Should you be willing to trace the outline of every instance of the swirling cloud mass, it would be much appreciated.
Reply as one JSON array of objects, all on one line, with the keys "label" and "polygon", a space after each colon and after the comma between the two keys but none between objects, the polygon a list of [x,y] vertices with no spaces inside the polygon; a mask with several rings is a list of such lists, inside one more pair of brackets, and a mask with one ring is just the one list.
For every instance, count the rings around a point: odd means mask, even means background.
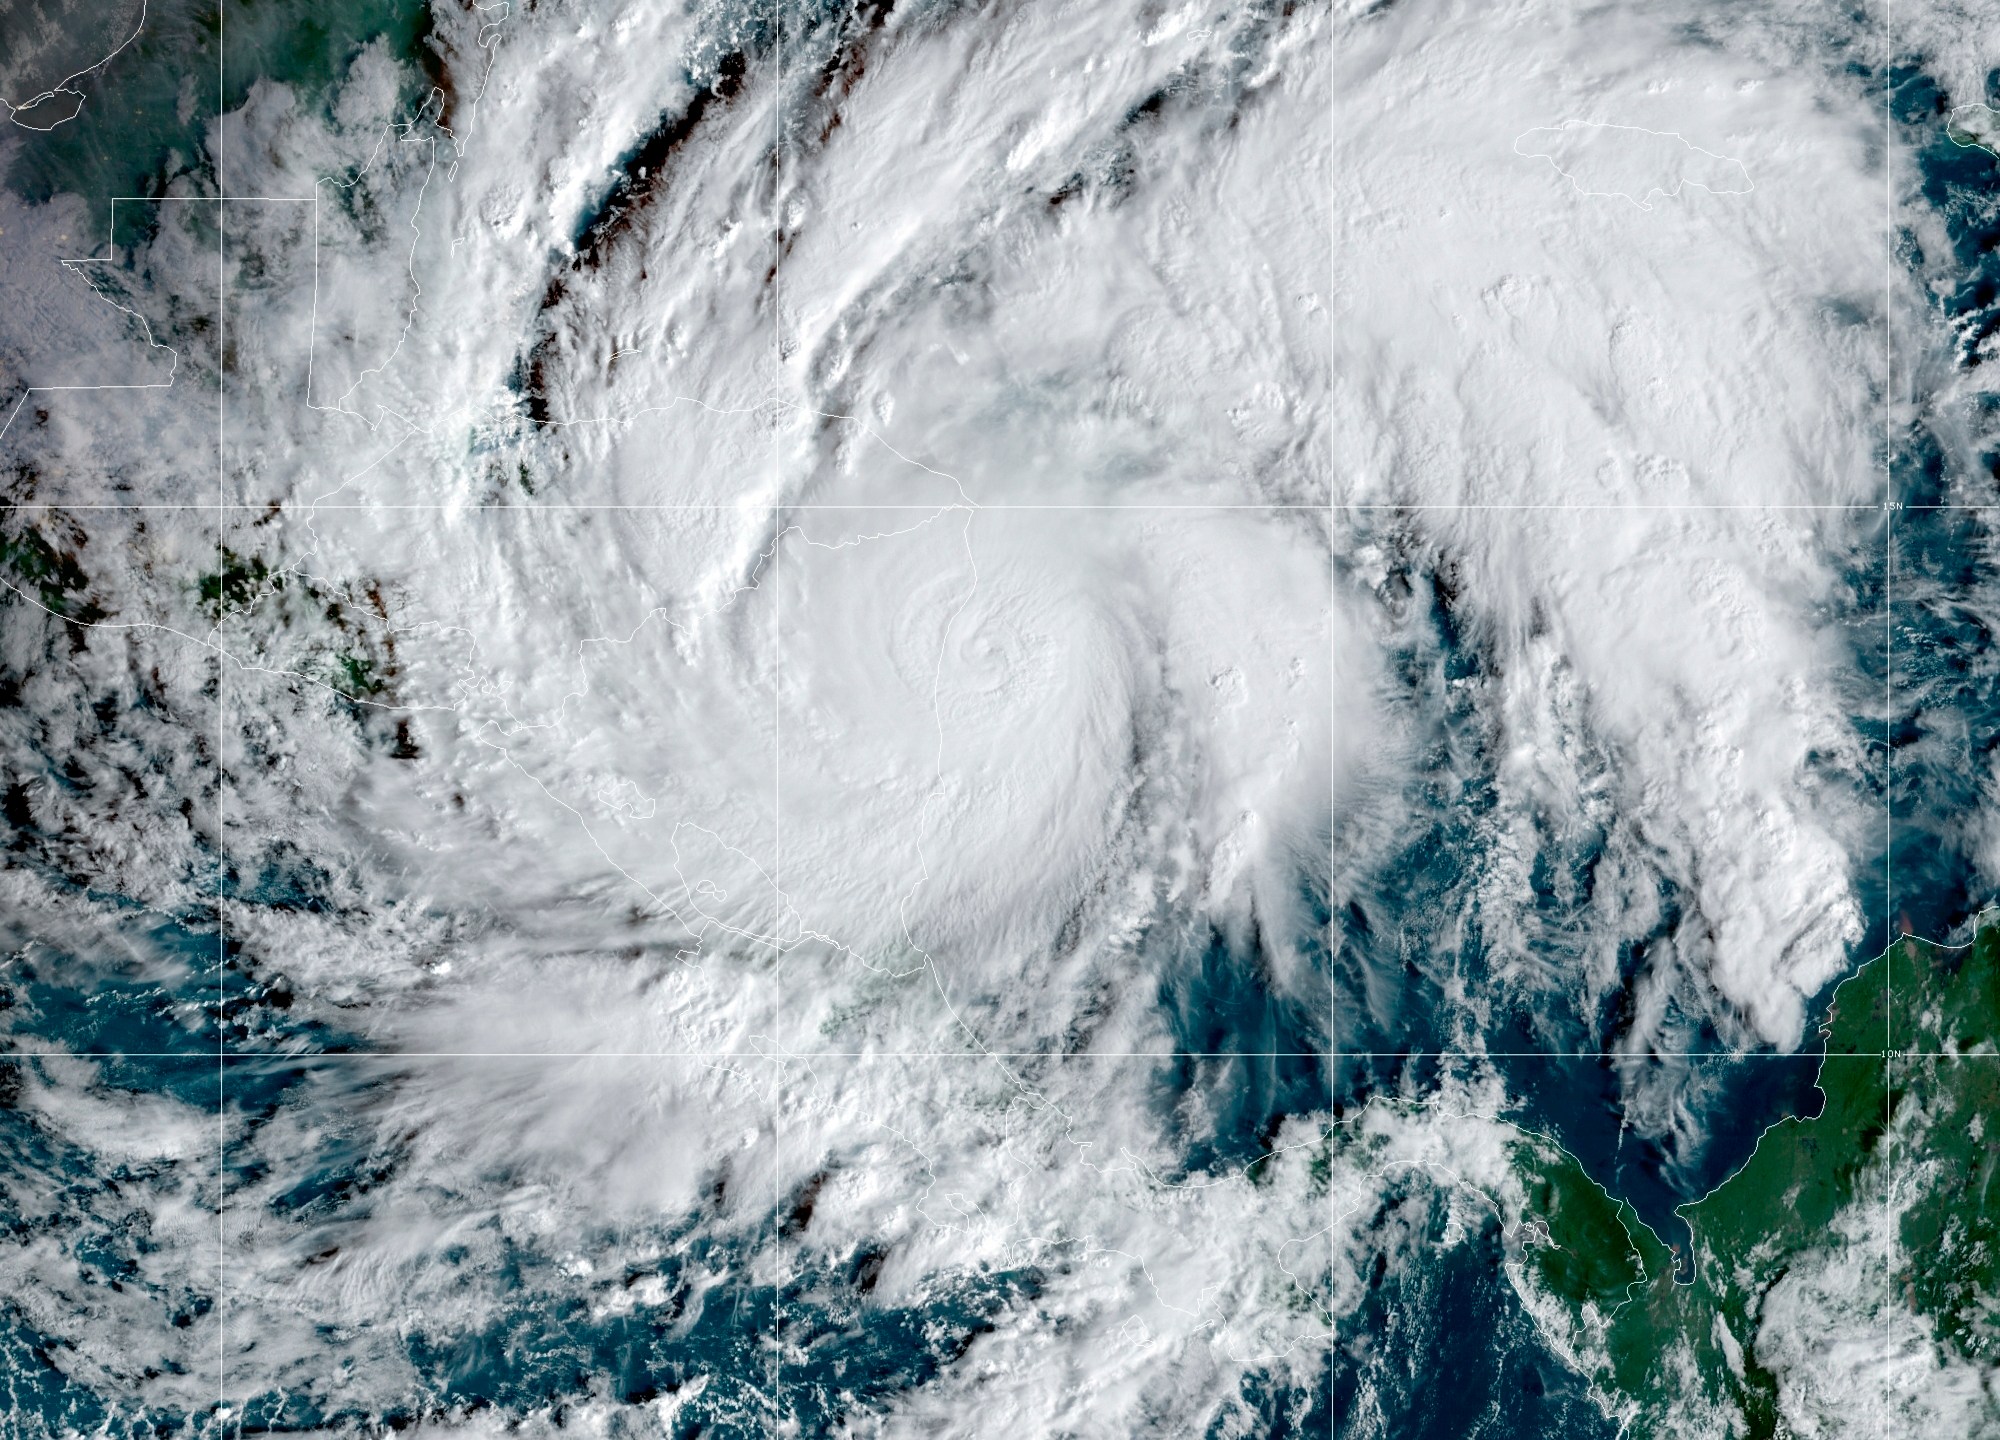
[{"label": "swirling cloud mass", "polygon": [[[1965,932],[2000,867],[1987,807],[1993,593],[1985,531],[1994,161],[1960,111],[1995,97],[1942,6],[1901,23],[1810,7],[1097,4],[130,3],[0,10],[0,466],[0,735],[6,819],[0,1286],[9,1425],[25,1434],[1188,1435],[1609,1434],[1637,1413],[1529,1265],[1558,1151],[1661,1235],[1811,1092],[1831,988],[1900,931]],[[1889,1326],[1860,1258],[1894,1248],[1895,1208],[1864,1185],[1826,1243],[1769,1293],[1756,1352],[1796,1433],[1834,1433],[1895,1384],[1970,1434],[1995,1388],[1980,1352],[1916,1325],[1888,1353],[1811,1358],[1827,1335]],[[1731,1433],[1726,1399],[1692,1391],[1672,1433]]]}]

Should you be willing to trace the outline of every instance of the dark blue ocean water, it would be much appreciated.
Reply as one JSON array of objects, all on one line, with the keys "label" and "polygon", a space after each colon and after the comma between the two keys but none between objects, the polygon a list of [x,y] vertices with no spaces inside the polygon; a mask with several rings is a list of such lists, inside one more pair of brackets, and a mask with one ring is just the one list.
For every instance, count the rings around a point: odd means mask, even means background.
[{"label": "dark blue ocean water", "polygon": [[1987,95],[1946,96],[1921,68],[1911,64],[1894,71],[1894,114],[1914,146],[1925,207],[1941,225],[1947,253],[1927,254],[1912,229],[1898,236],[1904,262],[1934,285],[1937,316],[1953,335],[1956,395],[1950,403],[1924,407],[1896,440],[1892,471],[1900,509],[1892,515],[1893,557],[1887,569],[1893,625],[1889,641],[1891,803],[1893,818],[1884,911],[1894,929],[1941,938],[1957,933],[1991,896],[1974,860],[1983,838],[1976,825],[2000,740],[2000,661],[1993,629],[2000,623],[1992,509],[2000,499],[2000,402],[1979,347],[2000,330],[2000,161],[1985,151],[1958,146],[1945,135],[1944,117],[1952,105],[1974,100],[2000,104],[1991,76]]},{"label": "dark blue ocean water", "polygon": [[1333,1364],[1334,1435],[1358,1440],[1457,1437],[1461,1440],[1524,1440],[1528,1437],[1610,1440],[1617,1432],[1589,1397],[1581,1381],[1544,1347],[1500,1268],[1505,1250],[1497,1225],[1488,1224],[1471,1237],[1448,1242],[1444,1207],[1435,1191],[1421,1185],[1404,1193],[1391,1192],[1378,1230],[1399,1235],[1396,1262],[1378,1261],[1363,1307],[1338,1326]]},{"label": "dark blue ocean water", "polygon": [[[1163,957],[1159,995],[1177,1048],[1160,1070],[1156,1109],[1183,1146],[1183,1167],[1193,1173],[1240,1168],[1265,1155],[1285,1118],[1324,1113],[1329,1092],[1325,1039],[1328,1020],[1324,984],[1325,911],[1323,877],[1314,875],[1302,909],[1310,928],[1297,936],[1281,937],[1304,956],[1307,985],[1280,983],[1261,927],[1253,924],[1237,935],[1210,931],[1204,944]],[[1201,1133],[1187,1133],[1173,1117],[1186,1111],[1183,1100],[1197,1093],[1205,1103],[1193,1109],[1209,1118]]]},{"label": "dark blue ocean water", "polygon": [[[52,1243],[96,1285],[153,1288],[144,1218],[154,1198],[219,1177],[225,1203],[265,1205],[270,1223],[329,1238],[367,1217],[379,1193],[411,1163],[406,1151],[370,1128],[365,1116],[411,1077],[390,1063],[332,1069],[322,1057],[367,1049],[361,1037],[295,1013],[284,960],[222,932],[212,909],[169,917],[109,893],[90,897],[108,922],[96,954],[66,953],[44,942],[17,950],[1,979],[0,1144],[0,1228],[18,1243]],[[443,1251],[434,1264],[480,1298],[476,1323],[436,1314],[394,1340],[415,1382],[393,1402],[356,1408],[337,1381],[348,1337],[325,1336],[326,1366],[282,1392],[248,1397],[228,1433],[393,1432],[422,1417],[535,1414],[558,1421],[588,1402],[627,1408],[642,1430],[650,1401],[683,1397],[675,1436],[766,1438],[787,1423],[801,1436],[827,1435],[943,1375],[995,1324],[1033,1314],[1045,1278],[1030,1271],[938,1274],[917,1299],[885,1304],[872,1294],[883,1254],[794,1255],[784,1284],[751,1283],[750,1261],[785,1237],[736,1231],[716,1212],[663,1217],[657,1234],[601,1238],[674,1255],[644,1276],[666,1284],[669,1303],[610,1315],[544,1251],[510,1242],[500,1254]],[[427,7],[404,0],[250,6],[154,0],[143,40],[94,78],[78,120],[21,148],[5,182],[26,198],[157,194],[172,181],[211,189],[203,136],[215,116],[214,65],[226,47],[222,106],[237,106],[260,75],[293,84],[310,104],[366,40],[380,35],[430,79]],[[1158,999],[1179,1049],[1158,1068],[1158,1115],[1183,1144],[1185,1173],[1241,1169],[1266,1154],[1284,1118],[1325,1112],[1325,876],[1304,877],[1303,935],[1217,935],[1162,960]],[[186,1435],[217,1430],[213,1407],[163,1412],[73,1383],[63,1341],[38,1331],[20,1305],[0,1296],[0,1349],[9,1407],[0,1426],[17,1432]],[[224,1151],[141,1168],[107,1160],[91,1139],[11,1103],[24,1081],[86,1089],[98,1097],[157,1096],[227,1115],[231,1139]],[[231,905],[276,913],[332,915],[329,878],[312,857],[269,846],[255,874],[221,864],[221,889]],[[1331,1426],[1331,1375],[1302,1389],[1253,1369],[1238,1398],[1254,1434],[1325,1435]],[[768,7],[740,6],[696,64],[724,100],[750,57],[769,47]],[[619,208],[678,140],[677,120],[663,116],[661,131],[627,156],[626,174],[577,225],[580,239],[616,226]],[[172,1330],[214,1327],[226,1290],[206,1268],[149,1297]],[[297,1173],[271,1175],[263,1135],[301,1112],[330,1117]],[[805,6],[804,24],[880,23],[888,7]],[[1279,985],[1271,945],[1305,954],[1309,983]],[[97,1057],[85,1073],[47,1071],[27,1054],[54,1050]],[[16,825],[18,863],[35,864],[57,839]],[[116,243],[136,246],[149,235],[143,205]],[[705,1271],[736,1277],[694,1299]],[[769,1383],[782,1353],[782,1412]]]},{"label": "dark blue ocean water", "polygon": [[[1178,1135],[1190,1173],[1254,1163],[1284,1120],[1426,1081],[1467,1020],[1445,994],[1453,977],[1499,1002],[1480,1023],[1524,1123],[1553,1133],[1664,1237],[1679,1238],[1674,1207],[1713,1188],[1782,1114],[1814,1112],[1813,1056],[1715,1058],[1674,1081],[1703,1099],[1698,1146],[1632,1129],[1625,1103],[1632,1075],[1607,1058],[1629,1022],[1629,987],[1596,1004],[1569,990],[1487,985],[1488,927],[1476,897],[1498,754],[1468,687],[1491,666],[1444,558],[1409,551],[1402,578],[1411,617],[1400,670],[1426,757],[1398,845],[1337,916],[1326,913],[1326,876],[1303,877],[1311,935],[1217,934],[1164,961],[1158,998],[1178,1049],[1159,1069],[1159,1114],[1212,1116],[1205,1129]],[[504,1298],[476,1327],[418,1326],[400,1343],[418,1381],[399,1410],[354,1413],[309,1386],[249,1402],[245,1434],[479,1411],[560,1413],[592,1399],[636,1406],[713,1376],[681,1434],[765,1436],[775,1416],[763,1380],[782,1347],[790,1414],[806,1436],[934,1380],[1007,1315],[1031,1311],[1046,1278],[1028,1271],[947,1276],[918,1304],[877,1304],[868,1297],[881,1256],[803,1263],[779,1289],[737,1282],[709,1292],[692,1318],[689,1278],[701,1268],[742,1268],[712,1215],[665,1221],[661,1238],[688,1242],[667,1280],[680,1306],[602,1318],[546,1255],[522,1248],[478,1280]],[[2000,502],[2000,403],[1974,394],[1946,410],[1923,409],[1888,456],[1895,510],[1855,517],[1846,535],[1849,580],[1826,619],[1851,647],[1859,771],[1827,756],[1824,778],[1891,807],[1886,852],[1855,856],[1855,885],[1870,921],[1857,964],[1902,930],[1947,937],[1986,901],[1976,827],[2000,742],[2000,581],[1988,511],[1957,506]],[[218,1043],[338,1053],[359,1043],[325,1024],[293,1018],[281,958],[218,944],[213,915],[161,916],[105,895],[117,943],[86,957],[39,945],[16,953],[0,984],[0,1228],[18,1243],[50,1239],[103,1284],[141,1285],[143,1246],[124,1199],[162,1177],[113,1164],[11,1103],[46,1047],[101,1055],[95,1082],[111,1090],[213,1104]],[[1253,1373],[1242,1395],[1259,1435],[1343,1433],[1364,1416],[1381,1436],[1594,1437],[1611,1433],[1573,1378],[1541,1348],[1500,1272],[1497,1234],[1443,1246],[1440,1217],[1415,1195],[1394,1202],[1433,1246],[1376,1276],[1362,1313],[1343,1322],[1324,1383],[1302,1392]],[[1948,96],[1914,63],[1891,73],[1895,106],[1950,253],[1924,254],[1913,231],[1900,237],[1903,264],[1943,277],[1938,313],[1955,331],[1958,374],[1981,373],[1980,344],[2000,331],[2000,162],[1943,138]],[[8,1372],[15,1424],[93,1431],[118,1410],[117,1434],[171,1430],[200,1417],[144,1413],[67,1380],[60,1346],[0,1296],[0,1362]],[[1541,824],[1526,929],[1552,975],[1582,967],[1610,834]],[[121,194],[157,185],[191,159],[186,121],[115,132],[116,110],[99,104],[65,141],[77,149],[17,166],[8,183],[42,195],[63,165]],[[319,1224],[356,1212],[402,1161],[396,1150],[333,1139],[281,1194],[276,1217]],[[230,1063],[226,1103],[252,1135],[318,1084],[311,1061]],[[228,882],[236,903],[308,912],[326,904],[325,877],[302,855]],[[1318,998],[1277,982],[1273,948],[1300,948],[1335,987],[1333,1059]],[[1629,983],[1689,917],[1682,896],[1661,880],[1658,929],[1623,946],[1618,970]],[[130,105],[174,105],[160,56],[134,52]],[[350,54],[355,37],[333,27],[319,48],[284,61],[306,69]],[[162,1300],[174,1323],[203,1321],[215,1298],[196,1289]],[[1684,1006],[1675,1021],[1691,1049],[1722,1044],[1712,1025]],[[194,64],[210,31],[199,9],[180,17]],[[394,5],[381,21],[414,48],[423,33]],[[227,1184],[262,1180],[232,1158]]]},{"label": "dark blue ocean water", "polygon": [[[1855,854],[1853,880],[1868,926],[1851,959],[1858,965],[1902,932],[1952,938],[1994,897],[1977,858],[1990,839],[1975,821],[1988,804],[2000,734],[2000,583],[1992,521],[2000,511],[2000,397],[1986,393],[1981,345],[2000,332],[2000,159],[1950,142],[1942,119],[1952,105],[1975,99],[2000,105],[2000,72],[1982,96],[1950,96],[1914,61],[1892,70],[1893,113],[1918,168],[1923,203],[1941,223],[1948,254],[1925,254],[1912,226],[1897,234],[1900,263],[1932,285],[1938,314],[1955,338],[1952,402],[1923,406],[1887,450],[1888,505],[1848,525],[1846,582],[1825,620],[1848,644],[1859,768],[1823,775],[1885,810],[1884,843]],[[1407,844],[1338,926],[1336,980],[1347,996],[1339,1044],[1375,1055],[1336,1058],[1337,1104],[1426,1079],[1436,1064],[1410,1053],[1450,1046],[1457,1023],[1440,981],[1454,971],[1486,995],[1476,885],[1478,827],[1493,803],[1486,740],[1472,707],[1445,682],[1482,673],[1483,657],[1455,616],[1449,578],[1414,569],[1406,586],[1422,617],[1405,660],[1414,714],[1428,727],[1435,779],[1413,797]],[[1627,1129],[1628,1075],[1608,1057],[1625,1022],[1618,1003],[1591,1014],[1559,995],[1503,998],[1479,1038],[1496,1051],[1575,1049],[1583,1058],[1500,1060],[1521,1121],[1552,1132],[1666,1239],[1682,1237],[1674,1207],[1709,1190],[1748,1156],[1765,1126],[1786,1114],[1817,1114],[1815,1054],[1696,1061],[1681,1086],[1699,1105],[1701,1141],[1692,1154],[1678,1153],[1671,1138]],[[1440,1374],[1478,1376],[1485,1387],[1499,1383],[1514,1347],[1488,1338],[1521,1324],[1496,1277],[1497,1252],[1476,1244],[1426,1260],[1409,1279],[1382,1281],[1395,1297],[1348,1329],[1372,1343],[1423,1315],[1429,1352],[1401,1389],[1384,1434],[1546,1436],[1606,1433],[1588,1406],[1493,1408],[1423,1382]],[[1541,834],[1532,920],[1548,922],[1536,942],[1560,957],[1567,936],[1586,933],[1602,835]],[[1626,947],[1620,967],[1628,981],[1684,918],[1676,895],[1663,885],[1661,934]],[[1350,1349],[1342,1353],[1335,1401],[1354,1415],[1363,1378],[1376,1375]],[[1401,942],[1411,933],[1456,936],[1443,965],[1415,960]],[[1682,1030],[1692,1048],[1726,1048],[1711,1028],[1692,1016]],[[1881,74],[1854,69],[1850,79],[1881,94]],[[1812,1008],[1822,1018],[1832,985]]]}]

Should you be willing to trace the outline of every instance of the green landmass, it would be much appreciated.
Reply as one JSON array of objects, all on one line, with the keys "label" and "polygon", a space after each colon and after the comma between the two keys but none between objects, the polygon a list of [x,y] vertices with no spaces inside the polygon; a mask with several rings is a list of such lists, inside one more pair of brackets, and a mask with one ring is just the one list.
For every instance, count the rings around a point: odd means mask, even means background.
[{"label": "green landmass", "polygon": [[243,557],[225,547],[219,551],[219,570],[200,576],[199,589],[203,606],[211,622],[219,622],[225,613],[243,610],[264,594],[267,589],[283,587],[282,576],[276,577],[260,556]]},{"label": "green landmass", "polygon": [[0,570],[5,572],[13,589],[32,594],[45,609],[62,618],[86,624],[102,619],[105,613],[88,595],[89,579],[82,569],[76,553],[84,545],[83,531],[63,515],[50,515],[41,526],[23,520],[17,508],[0,506]]},{"label": "green landmass", "polygon": [[370,582],[332,588],[291,570],[273,567],[259,554],[242,555],[224,545],[218,552],[218,569],[198,576],[197,587],[202,608],[212,623],[241,622],[247,634],[267,638],[288,635],[294,648],[279,667],[326,686],[346,701],[376,703],[391,700],[398,670],[380,586]]},{"label": "green landmass", "polygon": [[1526,1192],[1524,1266],[1531,1289],[1553,1298],[1572,1329],[1570,1350],[1632,1434],[1661,1433],[1671,1415],[1706,1410],[1729,1417],[1731,1433],[1757,1438],[1785,1434],[1777,1378],[1758,1355],[1762,1306],[1771,1289],[1809,1252],[1842,1243],[1835,1220],[1859,1199],[1880,1204],[1893,1148],[1897,1174],[1940,1178],[1903,1194],[1894,1290],[1959,1357],[1981,1363],[2000,1361],[2000,1184],[2000,1151],[1984,1132],[2000,1112],[2000,926],[1982,923],[1969,947],[1945,947],[1905,937],[1838,988],[1826,1028],[1818,1115],[1784,1120],[1765,1132],[1748,1162],[1708,1196],[1679,1210],[1693,1233],[1691,1266],[1677,1268],[1677,1258],[1627,1205],[1608,1196],[1569,1154],[1544,1137],[1523,1134],[1514,1141],[1514,1166]]},{"label": "green landmass", "polygon": [[2000,154],[2000,112],[1979,102],[1956,107],[1947,119],[1947,135],[1954,143],[1967,148],[1979,148]]}]

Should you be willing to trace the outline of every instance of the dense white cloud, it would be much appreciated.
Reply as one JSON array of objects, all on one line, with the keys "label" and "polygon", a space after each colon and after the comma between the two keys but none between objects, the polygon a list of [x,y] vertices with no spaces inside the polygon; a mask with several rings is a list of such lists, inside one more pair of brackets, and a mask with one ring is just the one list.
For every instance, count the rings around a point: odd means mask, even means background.
[{"label": "dense white cloud", "polygon": [[[1835,508],[1879,501],[1882,191],[1866,101],[1771,38],[1730,49],[1675,40],[1683,16],[1499,7],[1439,27],[1424,9],[1389,11],[1335,50],[1342,97],[1335,163],[1336,467],[1363,534],[1351,572],[1379,595],[1382,542],[1392,536],[1420,572],[1449,575],[1462,642],[1484,661],[1473,702],[1496,751],[1486,911],[1503,969],[1535,963],[1504,918],[1528,905],[1535,828],[1613,831],[1590,913],[1599,960],[1556,985],[1611,981],[1616,951],[1662,924],[1657,892],[1671,886],[1689,911],[1666,954],[1713,994],[1723,1027],[1789,1046],[1801,1038],[1802,1001],[1838,973],[1860,928],[1847,874],[1861,839],[1858,806],[1813,792],[1809,764],[1854,764],[1846,639],[1830,627],[1865,520]],[[1755,186],[1659,189],[1647,206],[1579,189],[1512,143],[1525,132],[1578,123],[1664,131],[1741,162]]]},{"label": "dense white cloud", "polygon": [[[1249,1372],[1309,1389],[1360,1280],[1347,1232],[1391,1170],[1503,1169],[1490,1121],[1382,1125],[1368,1164],[1314,1173],[1325,1102],[1269,1118],[1278,1159],[1181,1173],[1188,1154],[1262,1124],[1153,1059],[1185,1042],[1164,992],[1223,934],[1264,1010],[1222,1043],[1272,1044],[1281,1010],[1340,1031],[1321,953],[1321,909],[1388,894],[1426,788],[1485,788],[1455,912],[1401,915],[1403,956],[1444,984],[1469,1044],[1509,997],[1557,995],[1586,1015],[1629,980],[1628,1055],[1711,1023],[1727,1040],[1788,1046],[1861,930],[1849,875],[1873,839],[1860,800],[1815,783],[1859,766],[1842,594],[1880,477],[1881,161],[1867,104],[1806,58],[1823,36],[1755,19],[1710,44],[1669,16],[1569,6],[961,11],[916,7],[767,41],[712,10],[636,5],[440,11],[441,93],[373,45],[327,103],[266,83],[219,126],[228,206],[227,381],[216,464],[213,243],[197,203],[172,203],[109,307],[69,271],[0,266],[9,405],[26,385],[150,383],[173,345],[172,389],[59,394],[0,442],[51,502],[113,493],[199,506],[225,494],[232,580],[206,596],[203,513],[98,523],[80,554],[111,624],[72,665],[21,626],[5,642],[50,730],[15,743],[96,768],[89,794],[45,776],[29,796],[36,823],[140,903],[187,911],[211,881],[221,825],[246,990],[286,997],[242,1022],[258,1042],[342,1041],[393,1054],[539,1058],[330,1062],[232,1138],[278,1178],[330,1153],[384,1156],[370,1197],[301,1218],[262,1177],[229,1209],[239,1386],[304,1385],[330,1332],[357,1357],[321,1402],[369,1408],[418,1385],[408,1334],[497,1323],[506,1298],[438,1253],[541,1256],[547,1293],[616,1308],[649,1244],[736,1245],[747,1284],[879,1246],[882,1293],[916,1304],[966,1275],[1035,1268],[1044,1281],[884,1426],[933,1435],[967,1423],[969,1386],[1051,1433],[1187,1433],[1229,1412]],[[123,667],[147,764],[176,748],[150,725],[221,731],[225,783],[109,762],[86,720]],[[1611,156],[1612,180],[1578,185],[1517,138],[1582,125],[1683,140]],[[1540,867],[1592,848],[1592,886],[1554,947],[1534,909]],[[54,249],[82,211],[6,200],[0,229]],[[1425,587],[1437,580],[1470,674],[1447,679]],[[1635,1124],[1693,1133],[1677,1094],[1639,1094]],[[809,1185],[812,1219],[778,1246],[757,1230]],[[53,1082],[32,1092],[57,1129],[95,1134]],[[1452,974],[1476,914],[1478,975]],[[1469,740],[1429,743],[1453,705]],[[1045,1064],[1013,1052],[1138,1056]],[[1363,1005],[1400,978],[1363,974]]]}]

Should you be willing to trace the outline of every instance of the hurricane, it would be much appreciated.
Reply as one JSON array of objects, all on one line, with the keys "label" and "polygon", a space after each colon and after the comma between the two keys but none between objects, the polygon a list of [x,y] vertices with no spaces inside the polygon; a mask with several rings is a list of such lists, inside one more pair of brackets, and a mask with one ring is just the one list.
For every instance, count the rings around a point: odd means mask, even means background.
[{"label": "hurricane", "polygon": [[635,0],[0,0],[0,932],[0,1427],[27,1437],[304,1435],[1486,1437],[1990,1435],[2000,1428],[2000,1201],[1989,1196],[2000,1077],[1999,558],[1991,538],[2000,415],[1986,372],[2000,323],[2000,35],[1983,5],[1294,3]]}]

